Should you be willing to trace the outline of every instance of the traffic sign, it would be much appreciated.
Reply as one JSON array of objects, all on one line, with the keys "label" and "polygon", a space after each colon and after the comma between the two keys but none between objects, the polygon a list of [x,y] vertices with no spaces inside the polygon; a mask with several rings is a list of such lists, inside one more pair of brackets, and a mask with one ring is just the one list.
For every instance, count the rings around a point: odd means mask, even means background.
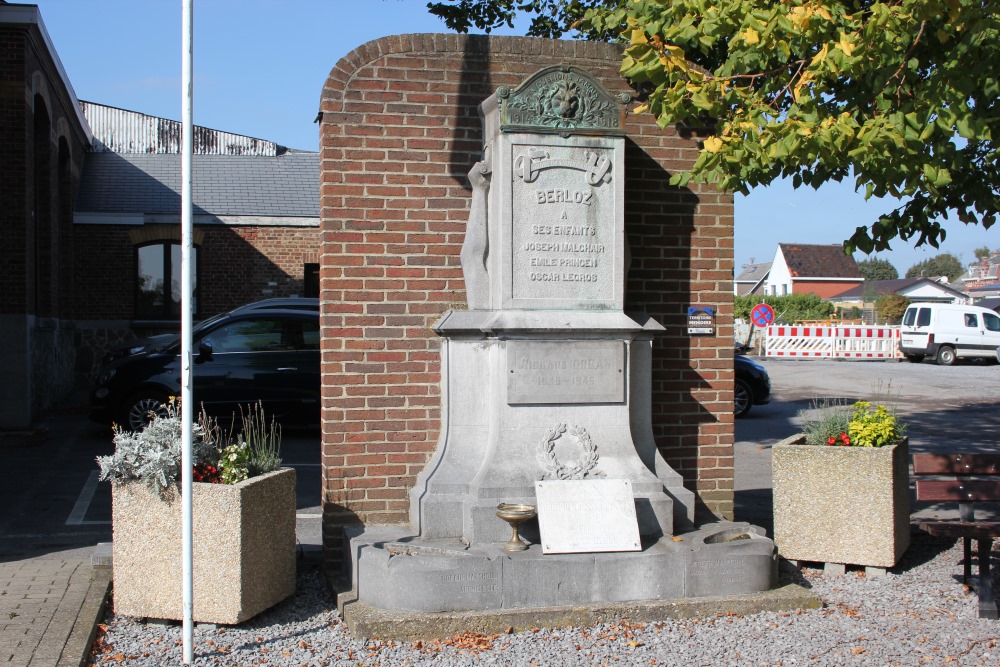
[{"label": "traffic sign", "polygon": [[775,317],[773,308],[766,304],[758,304],[751,310],[751,319],[754,324],[759,327],[769,326],[773,322]]}]

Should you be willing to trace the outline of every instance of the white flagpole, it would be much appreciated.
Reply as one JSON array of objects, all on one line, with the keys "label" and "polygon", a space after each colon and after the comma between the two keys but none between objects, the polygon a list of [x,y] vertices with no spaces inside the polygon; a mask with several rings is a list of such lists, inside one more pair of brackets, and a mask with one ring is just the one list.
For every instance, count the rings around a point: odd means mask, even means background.
[{"label": "white flagpole", "polygon": [[193,106],[193,0],[182,0],[182,91],[181,202],[181,350],[182,498],[183,610],[183,663],[189,665],[193,660],[193,540],[192,509],[193,473],[192,436],[193,414],[192,335],[192,269],[191,265],[193,204],[192,199]]}]

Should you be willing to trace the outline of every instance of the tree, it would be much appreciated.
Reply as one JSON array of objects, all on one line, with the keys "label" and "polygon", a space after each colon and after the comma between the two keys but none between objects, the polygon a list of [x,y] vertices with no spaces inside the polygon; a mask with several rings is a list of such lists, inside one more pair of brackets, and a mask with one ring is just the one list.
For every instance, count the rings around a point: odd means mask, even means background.
[{"label": "tree", "polygon": [[959,259],[949,253],[944,253],[918,263],[909,268],[906,273],[906,278],[921,277],[928,277],[947,276],[950,281],[955,280],[966,271]]},{"label": "tree", "polygon": [[845,243],[845,249],[870,252],[888,249],[895,238],[938,247],[947,233],[941,221],[954,214],[962,223],[993,226],[1000,211],[1000,76],[1000,17],[995,0],[731,0],[722,3],[698,0],[453,0],[428,5],[452,27],[511,25],[518,9],[535,16],[529,34],[559,37],[583,10],[584,19],[573,25],[585,38],[620,38],[626,46],[621,73],[643,92],[639,110],[653,114],[661,126],[678,125],[705,133],[699,156],[691,172],[674,173],[672,183],[684,186],[693,179],[741,192],[788,176],[796,187],[850,179],[868,197],[898,197],[901,203],[896,210],[857,230]]},{"label": "tree", "polygon": [[992,252],[988,246],[984,246],[975,249],[974,253],[977,260],[981,260],[991,257]]},{"label": "tree", "polygon": [[910,303],[909,299],[899,294],[892,293],[880,295],[875,302],[875,308],[877,316],[881,321],[891,324],[896,324],[900,322],[907,307]]},{"label": "tree", "polygon": [[899,278],[898,270],[887,260],[876,258],[870,258],[856,263],[865,281],[892,280]]},{"label": "tree", "polygon": [[473,26],[487,33],[502,26],[513,27],[513,22],[519,13],[526,13],[532,17],[527,33],[531,36],[558,38],[568,33],[585,39],[600,40],[611,38],[607,32],[602,34],[589,30],[582,30],[572,27],[583,18],[587,10],[599,8],[614,8],[624,3],[614,0],[446,0],[437,2],[429,2],[427,6],[431,14],[440,17],[449,29],[465,34]]}]

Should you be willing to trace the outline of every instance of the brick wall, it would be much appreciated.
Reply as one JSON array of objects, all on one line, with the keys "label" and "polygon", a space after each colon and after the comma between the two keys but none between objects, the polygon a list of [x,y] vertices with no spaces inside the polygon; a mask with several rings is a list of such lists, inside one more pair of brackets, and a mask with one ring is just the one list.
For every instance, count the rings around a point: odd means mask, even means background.
[{"label": "brick wall", "polygon": [[[480,158],[482,137],[477,105],[502,85],[515,86],[546,65],[571,64],[595,74],[612,92],[631,91],[617,74],[621,54],[611,45],[526,38],[491,38],[450,35],[409,35],[384,38],[358,47],[334,66],[324,88],[321,102],[322,224],[321,283],[324,381],[323,432],[324,537],[332,567],[342,542],[342,526],[349,523],[392,524],[408,520],[408,491],[436,445],[439,433],[439,340],[429,327],[448,308],[466,308],[459,257],[470,198],[466,172]],[[668,332],[656,342],[653,383],[654,430],[663,455],[697,493],[702,512],[731,518],[733,505],[732,327],[733,197],[710,189],[679,189],[668,187],[669,172],[692,164],[697,142],[656,126],[648,117],[628,116],[625,228],[633,254],[626,294],[627,310],[645,310],[665,325]],[[687,306],[695,304],[714,306],[718,311],[716,336],[690,337],[686,334]]]},{"label": "brick wall", "polygon": [[0,313],[25,313],[25,287],[26,271],[24,250],[25,221],[27,217],[27,206],[29,166],[27,161],[30,138],[28,131],[32,116],[25,110],[28,105],[26,93],[26,35],[22,30],[0,30],[0,135],[0,223],[4,241],[0,246],[0,260],[4,268],[0,273]]},{"label": "brick wall", "polygon": [[67,319],[67,306],[72,300],[72,281],[67,258],[73,252],[70,207],[79,178],[85,144],[84,131],[77,119],[73,100],[35,24],[27,23],[0,27],[0,239],[0,337],[9,343],[0,354],[5,381],[0,389],[0,428],[23,428],[72,390],[73,345],[72,322]]}]

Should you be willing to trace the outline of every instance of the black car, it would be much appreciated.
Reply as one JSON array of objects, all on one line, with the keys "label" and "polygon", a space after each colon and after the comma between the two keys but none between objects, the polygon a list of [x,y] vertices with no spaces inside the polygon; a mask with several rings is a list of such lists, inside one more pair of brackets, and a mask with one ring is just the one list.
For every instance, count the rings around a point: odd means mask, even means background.
[{"label": "black car", "polygon": [[[272,299],[244,306],[202,322],[193,331],[193,351],[194,401],[210,414],[224,420],[239,414],[240,407],[261,401],[266,413],[285,421],[319,422],[320,409],[320,344],[318,299],[280,300]],[[136,430],[147,424],[149,413],[159,411],[170,396],[180,396],[180,337],[175,333],[133,342],[108,354],[98,373],[91,397],[92,416],[99,421],[114,421],[131,430]]]},{"label": "black car", "polygon": [[750,411],[753,405],[760,405],[767,404],[770,399],[770,380],[766,369],[760,364],[743,354],[736,352],[734,359],[735,374],[734,413],[737,418],[746,416]]}]

